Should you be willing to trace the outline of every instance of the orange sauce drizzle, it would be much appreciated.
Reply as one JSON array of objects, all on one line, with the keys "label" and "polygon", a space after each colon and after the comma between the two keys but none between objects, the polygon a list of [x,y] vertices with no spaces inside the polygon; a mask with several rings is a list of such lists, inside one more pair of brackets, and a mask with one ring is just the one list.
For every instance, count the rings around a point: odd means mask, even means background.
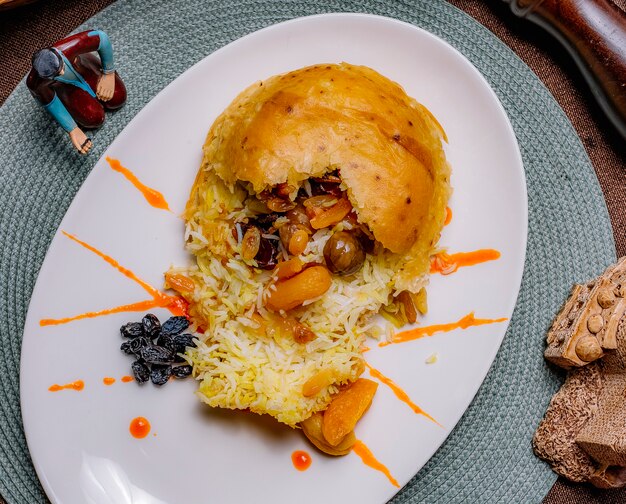
[{"label": "orange sauce drizzle", "polygon": [[292,453],[291,458],[293,464],[295,468],[299,471],[303,471],[307,470],[310,466],[312,462],[311,456],[306,452],[301,450],[297,450]]},{"label": "orange sauce drizzle", "polygon": [[62,324],[81,319],[92,318],[115,313],[136,311],[141,312],[146,311],[152,308],[159,306],[154,299],[117,307],[94,312],[87,312],[71,317],[56,319],[44,319],[40,320],[40,326],[57,325]]},{"label": "orange sauce drizzle", "polygon": [[364,364],[368,369],[371,376],[377,379],[389,387],[393,391],[397,398],[406,403],[416,414],[424,416],[439,426],[444,427],[430,415],[420,408],[419,406],[412,402],[407,393],[403,390],[392,380],[384,375],[379,371],[371,366],[367,363]]},{"label": "orange sauce drizzle", "polygon": [[372,468],[381,472],[388,478],[392,485],[393,485],[399,488],[401,487],[393,477],[387,467],[378,461],[374,456],[367,446],[360,440],[356,440],[356,441],[352,449],[362,460],[365,464]]},{"label": "orange sauce drizzle", "polygon": [[453,323],[442,324],[420,327],[399,333],[394,335],[391,341],[386,341],[379,343],[380,347],[386,346],[390,344],[401,343],[414,340],[440,332],[448,332],[457,329],[466,329],[473,326],[504,322],[508,318],[488,319],[476,319],[473,312],[472,312]]},{"label": "orange sauce drizzle", "polygon": [[130,422],[129,430],[132,436],[138,439],[144,438],[150,433],[151,427],[150,423],[146,418],[142,417],[136,417]]},{"label": "orange sauce drizzle", "polygon": [[122,382],[126,383],[130,382],[134,380],[135,379],[131,376],[125,375],[127,376],[123,376],[121,379]]},{"label": "orange sauce drizzle", "polygon": [[116,260],[76,237],[64,231],[64,235],[100,257],[125,276],[139,284],[153,299],[95,312],[88,312],[70,317],[58,319],[44,319],[40,320],[40,326],[56,325],[70,322],[75,320],[96,317],[113,313],[136,311],[146,311],[152,308],[159,307],[167,308],[173,315],[187,315],[187,304],[185,300],[177,296],[168,295],[158,290],[139,278],[130,270],[120,265]]},{"label": "orange sauce drizzle", "polygon": [[446,207],[446,217],[444,222],[444,226],[446,226],[451,222],[452,218],[452,211],[450,207]]},{"label": "orange sauce drizzle", "polygon": [[77,380],[73,382],[63,385],[54,384],[47,389],[51,392],[57,392],[66,389],[71,389],[77,391],[82,391],[84,388],[84,382],[81,380]]},{"label": "orange sauce drizzle", "polygon": [[141,192],[148,203],[155,208],[166,210],[170,210],[169,206],[163,195],[158,191],[143,184],[139,180],[130,170],[121,165],[119,160],[106,157],[106,160],[112,169],[122,174]]},{"label": "orange sauce drizzle", "polygon": [[481,249],[470,252],[463,252],[452,254],[441,252],[431,257],[430,273],[439,273],[444,275],[448,275],[454,273],[461,267],[471,266],[482,263],[498,259],[501,255],[500,252],[494,249]]},{"label": "orange sauce drizzle", "polygon": [[106,377],[102,380],[104,384],[105,385],[109,386],[116,382],[115,378],[110,377]]}]

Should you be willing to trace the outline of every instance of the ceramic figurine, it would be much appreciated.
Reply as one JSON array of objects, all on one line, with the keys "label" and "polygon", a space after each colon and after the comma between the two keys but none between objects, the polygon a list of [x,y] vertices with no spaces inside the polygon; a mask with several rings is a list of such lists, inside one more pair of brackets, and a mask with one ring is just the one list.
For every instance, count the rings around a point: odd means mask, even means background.
[{"label": "ceramic figurine", "polygon": [[534,435],[533,446],[536,454],[550,463],[555,472],[573,481],[588,482],[604,489],[626,486],[626,403],[624,399],[626,388],[626,256],[610,267],[599,277],[585,284],[575,286],[569,299],[557,317],[548,333],[545,357],[555,364],[570,370],[564,384],[552,399],[546,414]]},{"label": "ceramic figurine", "polygon": [[[112,46],[105,32],[98,30],[91,30],[72,35],[56,43],[51,47],[36,52],[32,58],[32,68],[27,78],[26,83],[31,93],[63,128],[68,133],[74,147],[82,154],[87,154],[92,147],[92,143],[83,130],[101,127],[105,119],[105,110],[114,110],[119,108],[125,103],[127,95],[125,85],[114,69]],[[97,51],[99,58],[93,53]]]}]

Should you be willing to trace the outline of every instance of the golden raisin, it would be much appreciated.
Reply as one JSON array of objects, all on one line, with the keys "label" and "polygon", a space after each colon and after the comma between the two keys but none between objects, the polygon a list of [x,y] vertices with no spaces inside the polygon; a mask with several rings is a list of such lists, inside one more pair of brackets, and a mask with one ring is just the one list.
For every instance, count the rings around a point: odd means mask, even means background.
[{"label": "golden raisin", "polygon": [[180,293],[191,292],[195,291],[195,285],[194,281],[190,278],[184,275],[176,273],[169,273],[169,272],[165,274],[165,280],[168,286],[176,291]]},{"label": "golden raisin", "polygon": [[260,230],[256,227],[252,226],[247,229],[243,236],[241,250],[242,256],[244,260],[250,260],[254,258],[257,254],[259,252],[261,239],[261,234]]},{"label": "golden raisin", "polygon": [[309,237],[307,232],[301,229],[299,229],[293,233],[289,241],[288,248],[290,254],[297,256],[303,253],[307,246]]},{"label": "golden raisin", "polygon": [[414,299],[412,295],[409,291],[402,291],[397,297],[398,301],[403,305],[404,311],[406,318],[409,323],[415,323],[417,319],[417,308],[415,304]]}]

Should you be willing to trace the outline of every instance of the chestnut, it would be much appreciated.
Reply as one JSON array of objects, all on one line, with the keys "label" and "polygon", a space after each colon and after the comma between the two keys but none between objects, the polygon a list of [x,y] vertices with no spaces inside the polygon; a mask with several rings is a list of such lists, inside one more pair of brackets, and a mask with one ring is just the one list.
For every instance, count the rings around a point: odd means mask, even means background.
[{"label": "chestnut", "polygon": [[357,272],[362,266],[365,259],[365,253],[363,247],[358,239],[351,233],[344,231],[334,232],[325,245],[323,252],[327,267],[332,273],[342,275],[347,275]]}]

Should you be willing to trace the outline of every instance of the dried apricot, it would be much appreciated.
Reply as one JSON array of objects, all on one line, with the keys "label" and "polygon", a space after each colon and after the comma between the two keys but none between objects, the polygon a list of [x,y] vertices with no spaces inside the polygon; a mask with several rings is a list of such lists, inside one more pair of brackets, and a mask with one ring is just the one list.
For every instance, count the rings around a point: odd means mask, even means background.
[{"label": "dried apricot", "polygon": [[275,271],[277,278],[282,280],[288,278],[292,277],[298,273],[302,272],[303,263],[297,256],[286,261],[281,262],[276,266]]},{"label": "dried apricot", "polygon": [[308,380],[303,385],[302,393],[304,397],[310,397],[315,395],[320,392],[320,391],[334,382],[336,378],[336,374],[333,368],[325,368],[315,374]]},{"label": "dried apricot", "polygon": [[352,206],[346,198],[341,198],[336,204],[314,216],[310,221],[311,226],[315,229],[322,229],[338,223],[352,211]]},{"label": "dried apricot", "polygon": [[265,306],[272,311],[289,310],[302,304],[304,301],[315,298],[323,294],[330,288],[332,280],[329,272],[324,266],[314,266],[304,270],[296,275],[288,279],[280,281],[270,287],[265,298]]},{"label": "dried apricot", "polygon": [[340,456],[348,454],[356,442],[356,438],[354,432],[350,432],[335,446],[331,446],[325,439],[322,432],[323,428],[323,413],[317,412],[300,424],[305,435],[313,445],[323,452],[330,455],[336,456]]},{"label": "dried apricot", "polygon": [[339,392],[334,398],[324,413],[324,418],[322,430],[325,439],[332,446],[338,445],[346,435],[352,431],[358,421],[369,407],[376,392],[378,385],[377,383],[367,379],[359,378],[348,387]]}]

